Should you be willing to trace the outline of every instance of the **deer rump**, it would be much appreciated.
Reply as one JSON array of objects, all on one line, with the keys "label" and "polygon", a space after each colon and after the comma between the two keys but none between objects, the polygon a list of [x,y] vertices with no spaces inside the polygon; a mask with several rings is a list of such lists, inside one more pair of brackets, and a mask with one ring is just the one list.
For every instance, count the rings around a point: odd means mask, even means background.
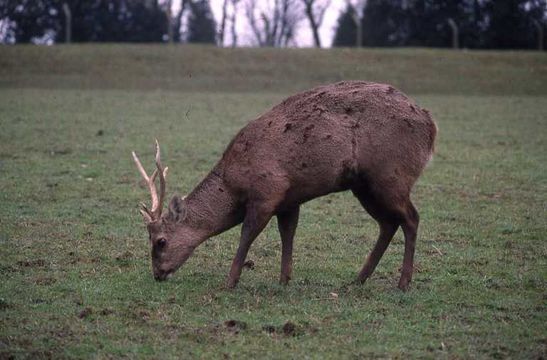
[{"label": "deer rump", "polygon": [[[238,282],[247,253],[252,243],[273,216],[277,216],[282,245],[281,273],[280,282],[286,284],[291,277],[293,240],[298,221],[299,205],[318,196],[350,189],[365,209],[379,223],[380,235],[356,280],[362,283],[371,275],[398,228],[402,228],[405,238],[405,250],[399,288],[407,290],[412,277],[414,253],[419,216],[410,199],[410,191],[432,155],[437,128],[428,111],[421,108],[406,96],[391,86],[361,81],[351,81],[322,86],[291,96],[243,128],[234,138],[219,161],[201,183],[184,199],[174,196],[165,215],[161,213],[167,170],[161,167],[158,144],[156,158],[157,169],[149,178],[134,154],[137,165],[150,186],[154,211],[149,211],[143,206],[143,212],[150,236],[154,276],[159,280],[164,280],[183,264],[198,246],[208,238],[243,222],[239,248],[233,260],[227,283],[228,287],[234,287]],[[155,174],[159,174],[161,189],[159,197],[154,185]]]}]

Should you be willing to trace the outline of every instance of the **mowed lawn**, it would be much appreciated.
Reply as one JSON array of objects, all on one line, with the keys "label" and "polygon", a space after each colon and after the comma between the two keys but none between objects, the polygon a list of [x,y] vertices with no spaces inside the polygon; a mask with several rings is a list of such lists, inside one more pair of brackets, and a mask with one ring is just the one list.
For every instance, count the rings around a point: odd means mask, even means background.
[{"label": "mowed lawn", "polygon": [[[59,47],[0,47],[0,358],[104,358],[108,357],[153,358],[470,358],[545,358],[547,350],[547,56],[530,52],[459,52],[415,49],[393,50],[291,50],[112,45]],[[421,214],[415,274],[409,293],[396,289],[403,253],[403,237],[398,233],[374,274],[363,286],[350,285],[375,241],[378,227],[349,192],[332,195],[304,204],[295,241],[293,281],[287,287],[279,285],[280,241],[274,219],[254,244],[249,255],[256,266],[245,271],[236,290],[224,289],[224,282],[239,241],[237,228],[205,242],[170,281],[157,283],[151,274],[147,234],[137,209],[138,202],[150,199],[129,154],[136,149],[147,168],[153,168],[153,140],[160,139],[163,163],[169,166],[168,195],[188,193],[218,160],[229,141],[244,124],[297,90],[344,79],[364,79],[392,83],[431,111],[440,128],[434,159],[415,186],[413,198]]]}]

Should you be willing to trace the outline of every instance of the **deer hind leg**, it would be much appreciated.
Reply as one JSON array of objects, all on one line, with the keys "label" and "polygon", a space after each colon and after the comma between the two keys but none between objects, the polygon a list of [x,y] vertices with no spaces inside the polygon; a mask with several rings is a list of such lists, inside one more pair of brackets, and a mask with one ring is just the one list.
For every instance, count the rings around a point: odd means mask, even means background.
[{"label": "deer hind leg", "polygon": [[357,282],[363,283],[371,276],[391,241],[393,237],[399,226],[398,224],[388,221],[383,220],[379,222],[380,232],[377,241],[372,250],[368,256],[357,278]]},{"label": "deer hind leg", "polygon": [[[372,192],[367,186],[362,186],[352,190],[354,194],[368,213],[379,223],[379,235],[375,245],[366,260],[364,265],[357,278],[357,282],[363,283],[371,276],[390,243],[399,226],[404,223],[406,206],[404,201],[399,201],[397,196],[392,196],[386,193],[381,194]],[[409,252],[410,274],[412,271],[412,259]]]},{"label": "deer hind leg", "polygon": [[408,290],[412,277],[415,248],[417,233],[419,222],[419,215],[416,209],[410,200],[408,200],[405,213],[404,220],[401,225],[404,233],[405,241],[405,247],[402,270],[401,271],[401,275],[398,286],[401,290],[405,291]]},{"label": "deer hind leg", "polygon": [[281,212],[277,214],[278,224],[278,228],[281,236],[282,246],[281,273],[279,282],[282,284],[287,285],[291,278],[292,270],[292,261],[293,241],[298,222],[299,214],[299,207],[287,211]]},{"label": "deer hind leg", "polygon": [[249,201],[243,223],[241,232],[240,243],[237,251],[232,263],[231,268],[226,285],[229,288],[234,288],[238,283],[247,254],[252,243],[268,223],[272,216],[275,208],[274,206],[270,206],[266,203],[255,201]]}]

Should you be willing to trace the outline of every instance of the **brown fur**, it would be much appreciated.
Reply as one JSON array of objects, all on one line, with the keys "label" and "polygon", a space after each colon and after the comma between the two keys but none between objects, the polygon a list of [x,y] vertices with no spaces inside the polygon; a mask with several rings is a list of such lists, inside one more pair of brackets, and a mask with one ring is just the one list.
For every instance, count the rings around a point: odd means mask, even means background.
[{"label": "brown fur", "polygon": [[[307,201],[334,192],[351,190],[365,208],[380,225],[380,236],[357,279],[362,283],[371,275],[397,229],[401,226],[405,236],[405,253],[399,288],[407,289],[411,279],[416,235],[419,220],[418,213],[410,201],[411,189],[432,155],[437,128],[428,111],[422,109],[406,96],[391,86],[361,81],[351,81],[322,86],[292,96],[251,122],[236,135],[217,164],[204,180],[183,200],[176,197],[171,200],[168,213],[161,219],[148,225],[153,248],[153,264],[155,277],[161,281],[178,268],[201,242],[238,224],[243,222],[240,245],[233,262],[227,285],[233,287],[237,283],[250,245],[274,215],[278,217],[279,228],[282,240],[282,268],[280,282],[287,283],[291,277],[292,259],[292,243],[298,220],[299,205]],[[158,239],[165,239],[167,244],[158,249]]]}]

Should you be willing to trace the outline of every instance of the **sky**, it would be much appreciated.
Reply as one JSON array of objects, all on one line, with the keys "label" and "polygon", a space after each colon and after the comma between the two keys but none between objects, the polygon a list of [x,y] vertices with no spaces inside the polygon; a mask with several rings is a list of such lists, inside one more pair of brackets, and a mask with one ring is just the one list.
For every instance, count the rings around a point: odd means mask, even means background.
[{"label": "sky", "polygon": [[[330,47],[334,36],[337,19],[346,6],[347,0],[331,0],[325,15],[323,23],[320,29],[321,42],[323,47]],[[297,34],[295,40],[297,47],[308,47],[313,46],[313,39],[308,20],[305,17],[299,24]],[[239,36],[238,45],[252,45],[252,40],[251,35],[243,9],[243,4],[239,4],[238,30]],[[211,8],[218,24],[222,16],[222,8],[223,0],[210,0]],[[258,0],[257,4],[266,3],[270,0]],[[232,42],[228,37],[228,44]],[[327,0],[317,0],[320,1],[329,1]]]}]

